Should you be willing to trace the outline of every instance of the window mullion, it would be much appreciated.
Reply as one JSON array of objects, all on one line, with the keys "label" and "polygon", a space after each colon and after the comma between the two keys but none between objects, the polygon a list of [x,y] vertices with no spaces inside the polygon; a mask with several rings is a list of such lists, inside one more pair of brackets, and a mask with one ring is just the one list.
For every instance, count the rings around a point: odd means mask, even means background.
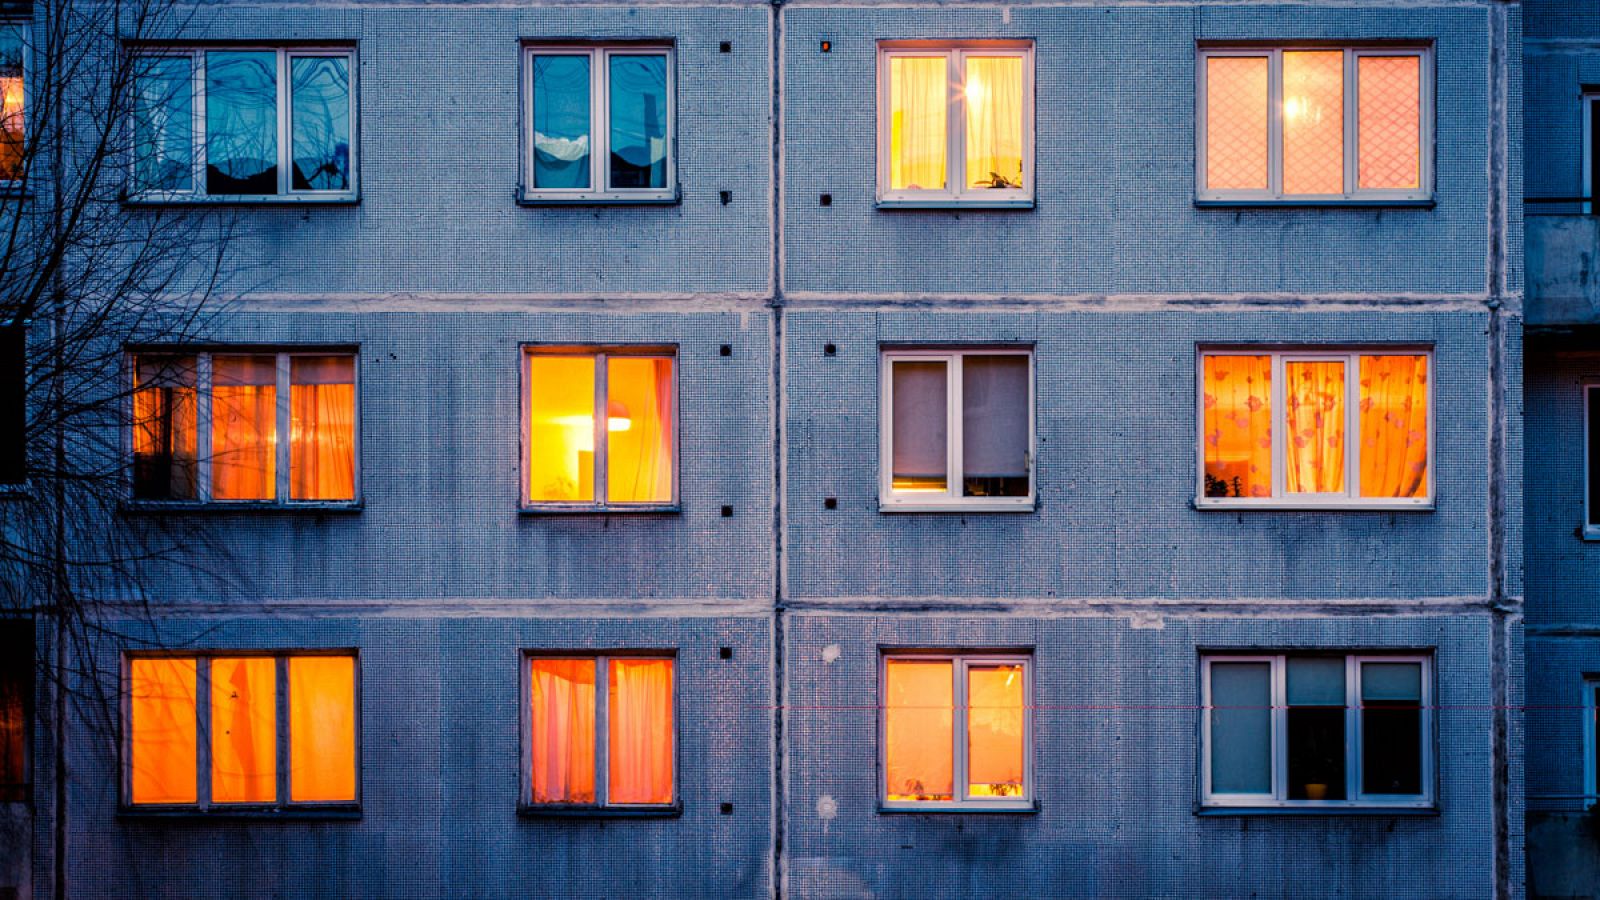
[{"label": "window mullion", "polygon": [[970,726],[970,712],[967,694],[968,679],[967,674],[968,662],[964,659],[954,659],[952,667],[952,675],[955,680],[953,695],[956,707],[953,711],[952,732],[953,747],[952,796],[957,802],[964,802],[969,799],[968,792],[969,785],[967,752],[969,743],[967,737]]},{"label": "window mullion", "polygon": [[1287,710],[1286,687],[1286,657],[1277,656],[1272,659],[1271,676],[1271,693],[1272,789],[1274,800],[1283,801],[1287,799]]},{"label": "window mullion", "polygon": [[947,151],[948,161],[946,175],[948,192],[952,198],[960,198],[965,189],[965,85],[966,51],[956,50],[947,55],[947,76],[946,93],[947,115]]},{"label": "window mullion", "polygon": [[1288,424],[1286,408],[1287,391],[1284,381],[1286,368],[1282,354],[1274,353],[1271,357],[1271,388],[1270,392],[1271,414],[1271,487],[1272,497],[1280,499],[1286,497],[1287,440],[1285,434]]},{"label": "window mullion", "polygon": [[275,480],[275,500],[279,503],[289,502],[291,494],[290,466],[291,462],[292,426],[290,371],[290,356],[286,353],[278,353],[276,357],[276,367],[275,380],[276,384],[275,413],[277,439],[274,451],[276,467]]},{"label": "window mullion", "polygon": [[1350,354],[1345,366],[1345,471],[1346,497],[1353,499],[1361,498],[1360,472],[1361,434],[1360,428],[1361,412],[1359,406],[1359,393],[1360,383],[1359,370],[1360,354]]},{"label": "window mullion", "polygon": [[198,196],[207,195],[205,178],[206,164],[206,102],[207,98],[206,83],[206,51],[197,50],[190,53],[191,61],[192,120],[191,163],[192,193]]},{"label": "window mullion", "polygon": [[595,410],[593,432],[592,481],[594,488],[594,502],[603,506],[609,502],[608,467],[609,411],[608,381],[609,355],[597,353],[595,361]]},{"label": "window mullion", "polygon": [[287,195],[292,182],[289,173],[289,162],[292,154],[289,145],[289,103],[290,87],[288,82],[289,76],[288,50],[280,47],[277,51],[277,66],[278,72],[276,98],[276,115],[278,137],[277,146],[277,191],[280,196]]},{"label": "window mullion", "polygon": [[1344,194],[1346,199],[1353,198],[1359,191],[1359,130],[1358,106],[1359,102],[1357,52],[1346,48],[1344,52],[1344,101],[1343,105],[1344,121]]},{"label": "window mullion", "polygon": [[608,705],[611,658],[602,656],[595,659],[596,687],[596,710],[594,732],[594,755],[596,795],[595,804],[603,807],[610,805],[609,790],[609,710]]},{"label": "window mullion", "polygon": [[948,387],[947,392],[947,496],[953,500],[963,497],[964,447],[964,437],[962,430],[964,399],[962,393],[964,354],[957,353],[951,355],[947,368]]},{"label": "window mullion", "polygon": [[1283,101],[1282,70],[1282,50],[1274,49],[1268,55],[1268,137],[1269,193],[1275,198],[1283,198],[1283,129],[1282,106]]},{"label": "window mullion", "polygon": [[211,774],[212,765],[210,732],[212,727],[210,706],[211,686],[210,658],[205,656],[196,657],[195,707],[196,721],[196,759],[197,804],[202,808],[210,808],[212,795]]},{"label": "window mullion", "polygon": [[292,760],[289,701],[288,672],[288,657],[278,655],[274,660],[276,687],[274,694],[276,735],[275,750],[277,765],[276,792],[278,804],[287,804],[291,801],[290,764]]},{"label": "window mullion", "polygon": [[591,142],[590,146],[592,171],[591,181],[592,189],[598,192],[610,191],[609,178],[609,167],[605,162],[609,157],[609,117],[608,112],[609,50],[597,49],[591,53]]},{"label": "window mullion", "polygon": [[1362,773],[1361,774],[1363,737],[1361,730],[1360,657],[1346,656],[1346,711],[1346,797],[1353,801],[1361,799]]},{"label": "window mullion", "polygon": [[198,458],[198,481],[197,500],[208,501],[212,499],[212,419],[213,415],[212,392],[212,355],[208,353],[199,353],[196,359],[196,454]]}]

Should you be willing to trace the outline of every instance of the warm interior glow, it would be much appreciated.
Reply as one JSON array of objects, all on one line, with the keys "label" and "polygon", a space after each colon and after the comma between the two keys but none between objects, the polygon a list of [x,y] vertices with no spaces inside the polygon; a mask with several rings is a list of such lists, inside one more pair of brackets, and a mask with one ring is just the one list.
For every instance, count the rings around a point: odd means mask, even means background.
[{"label": "warm interior glow", "polygon": [[1021,797],[1024,785],[1024,681],[1020,678],[1021,664],[995,666],[973,666],[968,669],[968,795],[974,797]]},{"label": "warm interior glow", "polygon": [[19,74],[0,76],[0,180],[14,180],[22,177],[25,129],[24,105],[25,101],[23,77]]},{"label": "warm interior glow", "polygon": [[270,500],[276,496],[276,455],[277,433],[276,402],[276,357],[272,355],[244,356],[213,356],[212,393],[212,498],[219,500]]},{"label": "warm interior glow", "polygon": [[537,804],[586,804],[595,802],[595,732],[596,688],[595,661],[591,659],[553,659],[537,658],[530,661],[530,725],[531,801]]},{"label": "warm interior glow", "polygon": [[1286,492],[1291,493],[1343,493],[1345,488],[1346,369],[1344,361],[1290,361],[1285,363],[1285,460]]},{"label": "warm interior glow", "polygon": [[1268,356],[1207,355],[1203,359],[1203,442],[1205,466],[1205,497],[1271,497],[1272,426],[1271,391],[1272,358]]},{"label": "warm interior glow", "polygon": [[609,666],[607,715],[608,723],[608,768],[607,799],[612,804],[667,804],[673,801],[673,661],[668,659],[612,659]]},{"label": "warm interior glow", "polygon": [[1283,126],[1283,193],[1288,194],[1341,194],[1344,189],[1344,135],[1343,120],[1344,52],[1337,50],[1327,51],[1286,51],[1282,54]]},{"label": "warm interior glow", "polygon": [[1393,355],[1389,356],[1361,356],[1359,362],[1360,400],[1360,441],[1361,495],[1367,497],[1418,498],[1428,496],[1428,358],[1424,355]]},{"label": "warm interior glow", "polygon": [[135,658],[130,661],[129,737],[131,802],[135,804],[195,803],[198,799],[197,770],[196,660],[192,658]]},{"label": "warm interior glow", "polygon": [[355,659],[350,656],[295,656],[289,658],[290,796],[296,802],[354,801],[356,797],[356,756]]},{"label": "warm interior glow", "polygon": [[1413,56],[1360,56],[1357,61],[1359,186],[1364,189],[1416,190],[1420,185],[1421,141],[1421,58]]},{"label": "warm interior glow", "polygon": [[272,802],[276,797],[276,659],[269,657],[215,658],[210,661],[212,761],[211,797],[217,803]]},{"label": "warm interior glow", "polygon": [[295,500],[352,501],[355,497],[355,385],[354,358],[350,356],[294,356],[290,361],[291,442],[290,447],[290,497]]},{"label": "warm interior glow", "polygon": [[608,499],[615,503],[638,502],[663,503],[673,500],[674,410],[672,359],[662,358],[613,356],[607,359],[608,412],[607,465]]},{"label": "warm interior glow", "polygon": [[890,801],[947,801],[953,799],[953,734],[954,686],[953,663],[947,660],[928,660],[890,659],[885,661],[885,723],[884,727],[886,796]]},{"label": "warm interior glow", "polygon": [[947,59],[943,56],[929,57],[891,56],[889,60],[889,112],[890,118],[889,185],[892,190],[943,190],[946,186],[948,139],[947,122],[950,91]]},{"label": "warm interior glow", "polygon": [[562,356],[531,354],[527,357],[529,369],[527,490],[529,502],[585,502],[594,500],[594,452],[595,360],[594,356]]},{"label": "warm interior glow", "polygon": [[1213,56],[1206,59],[1206,186],[1212,190],[1264,190],[1268,188],[1268,104],[1269,58],[1264,56],[1250,57]]},{"label": "warm interior glow", "polygon": [[964,89],[966,121],[966,181],[968,187],[1017,189],[1023,187],[1022,155],[1023,83],[1023,60],[1017,56],[967,57]]},{"label": "warm interior glow", "polygon": [[141,355],[135,359],[132,436],[134,456],[134,495],[140,499],[196,499],[198,495],[198,438],[196,360],[191,356]]}]

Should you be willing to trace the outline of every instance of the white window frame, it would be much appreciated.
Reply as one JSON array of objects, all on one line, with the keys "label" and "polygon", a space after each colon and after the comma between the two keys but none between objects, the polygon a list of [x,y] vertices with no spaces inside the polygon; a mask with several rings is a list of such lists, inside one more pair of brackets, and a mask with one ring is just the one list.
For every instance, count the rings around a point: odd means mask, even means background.
[{"label": "white window frame", "polygon": [[[1195,121],[1196,201],[1203,202],[1285,203],[1290,205],[1431,202],[1434,184],[1435,100],[1432,46],[1334,46],[1310,44],[1267,47],[1203,47],[1197,52]],[[1282,61],[1283,52],[1340,50],[1344,55],[1344,191],[1325,194],[1287,194],[1282,191],[1283,164]],[[1268,185],[1265,190],[1210,189],[1207,183],[1207,60],[1216,57],[1248,57],[1268,59],[1269,73],[1268,106]],[[1420,91],[1419,180],[1416,190],[1359,189],[1359,121],[1358,62],[1359,57],[1419,57]]]},{"label": "white window frame", "polygon": [[[878,657],[878,743],[877,788],[880,808],[887,811],[1031,811],[1036,809],[1036,767],[1034,749],[1034,690],[1032,657],[1029,653],[949,652],[906,650],[883,650]],[[948,801],[889,801],[887,780],[887,671],[890,660],[952,663],[952,676],[955,681],[953,699],[953,799]],[[969,797],[967,698],[969,669],[1004,665],[1021,665],[1023,682],[1023,791],[1018,797]]]},{"label": "white window frame", "polygon": [[[1197,508],[1428,510],[1434,507],[1436,489],[1436,392],[1433,348],[1415,345],[1336,347],[1297,346],[1219,347],[1202,345],[1197,350],[1195,368],[1195,408],[1196,462],[1195,503]],[[1369,498],[1360,496],[1360,390],[1359,359],[1364,356],[1419,355],[1427,358],[1427,492],[1421,498]],[[1205,396],[1204,362],[1207,357],[1271,356],[1272,462],[1272,497],[1208,497],[1205,493]],[[1317,361],[1339,361],[1345,363],[1345,493],[1287,493],[1287,474],[1285,363]]]},{"label": "white window frame", "polygon": [[[529,42],[524,44],[521,86],[521,199],[526,202],[633,203],[673,202],[678,199],[676,132],[676,81],[675,48],[671,42],[652,41],[636,43],[620,42],[594,44],[574,44]],[[535,56],[582,56],[590,58],[590,188],[540,188],[535,186],[534,173],[533,63]],[[665,185],[660,188],[614,188],[610,186],[610,119],[609,98],[610,56],[660,55],[664,57],[666,74]]]},{"label": "white window frame", "polygon": [[1594,213],[1594,202],[1597,178],[1600,173],[1595,173],[1593,156],[1596,137],[1593,125],[1596,104],[1600,104],[1600,89],[1591,88],[1583,90],[1580,100],[1582,143],[1582,170],[1581,195],[1589,199],[1582,202],[1582,214],[1589,215]]},{"label": "white window frame", "polygon": [[1600,750],[1600,735],[1596,728],[1596,717],[1600,712],[1600,699],[1596,696],[1600,691],[1600,675],[1591,674],[1584,677],[1582,681],[1583,695],[1578,706],[1583,710],[1582,739],[1584,758],[1583,807],[1590,810],[1600,804],[1600,769],[1596,757]]},{"label": "white window frame", "polygon": [[[1252,654],[1206,653],[1201,656],[1201,738],[1199,747],[1200,805],[1204,808],[1343,809],[1430,809],[1435,807],[1437,768],[1435,681],[1431,654],[1385,654],[1381,653],[1327,654],[1330,658],[1342,656],[1345,664],[1346,799],[1342,800],[1288,800],[1287,689],[1287,660],[1292,657],[1320,655],[1313,650],[1276,654]],[[1362,794],[1362,753],[1360,668],[1363,663],[1417,663],[1421,665],[1421,795]],[[1217,794],[1211,790],[1211,666],[1215,663],[1269,663],[1271,665],[1271,794]]]},{"label": "white window frame", "polygon": [[[134,423],[132,400],[137,384],[136,368],[139,357],[194,357],[196,369],[196,465],[197,496],[193,499],[133,499],[134,506],[191,505],[258,507],[352,508],[360,506],[362,499],[361,462],[362,450],[360,353],[349,349],[220,347],[198,350],[181,347],[151,347],[131,351],[128,355],[129,374],[128,421]],[[274,355],[276,368],[275,399],[275,498],[260,500],[212,500],[213,357],[218,356],[263,356]],[[348,500],[290,500],[292,443],[291,360],[295,357],[324,357],[347,356],[352,360],[354,372],[353,498]],[[133,424],[128,430],[126,459],[133,459]],[[131,496],[133,474],[129,473],[129,487]]]},{"label": "white window frame", "polygon": [[[193,113],[190,190],[143,190],[138,183],[136,154],[129,153],[126,196],[132,202],[217,202],[233,204],[274,203],[334,203],[355,201],[359,196],[358,67],[355,48],[338,46],[266,45],[249,44],[188,47],[142,47],[132,51],[136,58],[188,58],[191,62]],[[277,172],[277,193],[270,195],[213,194],[206,193],[207,138],[206,131],[206,57],[209,52],[276,52]],[[293,189],[292,100],[292,59],[303,57],[320,58],[343,57],[346,61],[349,84],[349,161],[350,185],[345,191]]]},{"label": "white window frame", "polygon": [[1581,526],[1581,534],[1584,540],[1600,540],[1600,524],[1590,524],[1597,504],[1600,504],[1600,497],[1594,497],[1591,488],[1591,467],[1600,465],[1600,460],[1594,459],[1590,451],[1593,429],[1600,428],[1600,423],[1593,421],[1589,413],[1591,397],[1600,389],[1600,382],[1585,382],[1582,386],[1582,411],[1584,424],[1583,435],[1583,453],[1584,517]]},{"label": "white window frame", "polygon": [[[1032,511],[1035,507],[1037,496],[1037,430],[1035,353],[1033,346],[989,346],[966,348],[884,348],[880,352],[879,444],[880,448],[879,489],[880,512],[904,512]],[[962,420],[964,359],[973,356],[1026,356],[1028,363],[1028,442],[1025,452],[1029,484],[1027,495],[1019,497],[966,497],[962,495],[964,438]],[[898,492],[893,489],[893,363],[899,361],[942,362],[946,364],[947,485],[945,493],[917,492]]]},{"label": "white window frame", "polygon": [[[877,204],[881,207],[933,207],[1028,208],[1034,206],[1035,178],[1034,46],[1032,41],[1000,40],[975,40],[971,41],[880,41],[878,45],[877,102]],[[891,112],[890,107],[890,60],[899,57],[945,58],[948,81],[947,112],[947,186],[943,189],[892,189],[890,185]],[[1015,57],[1022,60],[1022,189],[966,187],[966,121],[963,85],[967,56],[994,57]]]}]

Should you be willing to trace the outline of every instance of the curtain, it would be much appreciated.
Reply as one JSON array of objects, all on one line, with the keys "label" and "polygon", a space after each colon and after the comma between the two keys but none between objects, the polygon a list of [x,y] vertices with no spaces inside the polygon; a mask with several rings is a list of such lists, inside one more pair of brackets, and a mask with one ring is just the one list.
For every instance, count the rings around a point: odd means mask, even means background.
[{"label": "curtain", "polygon": [[673,800],[673,660],[613,659],[610,663],[608,683],[608,802],[618,804],[667,804]]},{"label": "curtain", "polygon": [[1283,128],[1283,193],[1288,194],[1341,194],[1344,188],[1343,84],[1344,54],[1341,50],[1320,51],[1287,51],[1282,54]]},{"label": "curtain", "polygon": [[591,659],[535,659],[531,661],[530,696],[532,803],[595,803],[595,735],[596,685],[595,662]]},{"label": "curtain", "polygon": [[197,495],[197,465],[198,447],[196,366],[194,357],[141,356],[135,362],[135,388],[133,398],[134,494],[138,499],[195,499]]},{"label": "curtain", "polygon": [[219,500],[270,500],[275,496],[276,394],[276,360],[274,356],[220,356],[213,357],[212,426],[212,497]]},{"label": "curtain", "polygon": [[1269,59],[1265,56],[1241,57],[1217,56],[1207,58],[1205,79],[1206,125],[1206,188],[1213,190],[1268,189],[1268,131]]},{"label": "curtain", "polygon": [[594,500],[594,465],[595,357],[530,354],[528,358],[528,498],[530,502],[582,502]]},{"label": "curtain", "polygon": [[1420,56],[1362,56],[1357,59],[1358,183],[1362,189],[1416,189],[1420,183],[1421,137],[1421,85]]},{"label": "curtain", "polygon": [[1409,498],[1426,496],[1428,489],[1428,392],[1427,383],[1428,359],[1425,355],[1360,356],[1361,495],[1365,497]]},{"label": "curtain", "polygon": [[968,187],[1005,188],[1023,188],[1022,155],[1022,119],[1023,67],[1021,58],[1014,56],[1001,57],[967,57],[964,93],[966,112],[966,178]]},{"label": "curtain", "polygon": [[943,190],[946,186],[947,150],[947,118],[949,101],[948,64],[946,57],[891,56],[889,60],[890,124],[890,187],[895,190],[908,189]]},{"label": "curtain", "polygon": [[355,660],[349,656],[296,656],[289,659],[290,794],[293,801],[354,801],[356,797],[355,696]]},{"label": "curtain", "polygon": [[886,660],[885,741],[885,772],[888,800],[949,800],[953,798],[953,723],[954,689],[953,664],[948,661]]},{"label": "curtain", "polygon": [[1345,363],[1341,361],[1290,361],[1285,364],[1286,441],[1285,452],[1287,493],[1342,493],[1345,489]]},{"label": "curtain", "polygon": [[130,661],[130,773],[131,801],[136,804],[193,803],[197,801],[197,759],[196,660],[192,658],[140,658]]},{"label": "curtain", "polygon": [[1268,356],[1218,356],[1204,356],[1202,394],[1204,427],[1205,497],[1270,497],[1272,484],[1271,385],[1272,358]]},{"label": "curtain", "polygon": [[291,361],[291,436],[290,459],[291,498],[298,500],[353,500],[355,496],[354,478],[355,460],[355,405],[354,358],[349,356],[293,357]]},{"label": "curtain", "polygon": [[607,364],[608,408],[607,460],[608,500],[612,502],[671,502],[673,495],[673,466],[674,450],[672,360],[664,358],[610,357]]},{"label": "curtain", "polygon": [[1020,796],[1023,785],[1024,759],[1023,729],[1024,725],[1024,678],[1022,665],[1000,665],[968,668],[968,793],[972,796]]},{"label": "curtain", "polygon": [[945,492],[948,484],[948,392],[947,363],[940,361],[896,360],[891,363],[891,473],[893,490],[901,491]]},{"label": "curtain", "polygon": [[211,689],[212,772],[211,795],[215,802],[272,802],[276,797],[276,660],[271,657],[215,658],[210,663]]}]

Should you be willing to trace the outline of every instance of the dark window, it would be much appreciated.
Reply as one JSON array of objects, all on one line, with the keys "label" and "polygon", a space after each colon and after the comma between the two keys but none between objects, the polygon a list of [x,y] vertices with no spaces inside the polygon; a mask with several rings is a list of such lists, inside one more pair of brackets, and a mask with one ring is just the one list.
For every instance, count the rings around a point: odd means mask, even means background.
[{"label": "dark window", "polygon": [[28,738],[33,678],[33,629],[30,621],[0,621],[0,802],[26,802],[29,798]]},{"label": "dark window", "polygon": [[0,444],[0,484],[18,484],[24,482],[26,475],[26,404],[25,330],[20,326],[0,326],[0,433],[7,436]]},{"label": "dark window", "polygon": [[1290,657],[1287,661],[1287,683],[1288,797],[1297,800],[1346,800],[1345,762],[1347,750],[1345,730],[1346,711],[1345,680],[1346,663],[1343,657]]},{"label": "dark window", "polygon": [[1591,385],[1586,388],[1586,410],[1587,450],[1586,455],[1587,475],[1587,505],[1586,520],[1588,525],[1592,527],[1600,526],[1600,385]]}]

